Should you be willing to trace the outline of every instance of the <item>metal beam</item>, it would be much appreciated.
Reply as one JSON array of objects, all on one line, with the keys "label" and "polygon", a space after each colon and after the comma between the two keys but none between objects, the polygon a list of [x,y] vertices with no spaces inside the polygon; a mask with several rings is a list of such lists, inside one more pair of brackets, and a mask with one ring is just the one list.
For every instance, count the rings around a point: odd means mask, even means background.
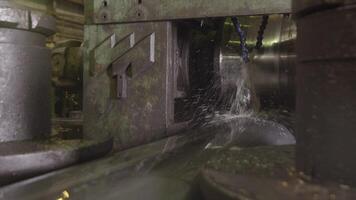
[{"label": "metal beam", "polygon": [[51,38],[50,41],[56,41],[68,39],[74,39],[83,40],[84,11],[83,0],[12,0],[22,6],[28,7],[32,10],[38,10],[54,16],[56,19],[57,31],[56,35]]},{"label": "metal beam", "polygon": [[86,3],[86,14],[87,24],[123,23],[131,22],[154,21],[185,19],[196,18],[217,17],[230,16],[253,15],[287,13],[291,13],[291,0],[119,0],[88,0]]}]

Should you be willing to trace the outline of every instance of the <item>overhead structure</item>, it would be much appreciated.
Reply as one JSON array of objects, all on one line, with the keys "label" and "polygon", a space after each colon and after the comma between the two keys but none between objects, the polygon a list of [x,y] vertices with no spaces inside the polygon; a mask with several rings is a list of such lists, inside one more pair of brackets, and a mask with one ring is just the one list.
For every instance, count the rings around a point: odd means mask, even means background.
[{"label": "overhead structure", "polygon": [[20,5],[25,6],[34,10],[40,11],[44,13],[51,14],[55,18],[57,30],[55,34],[50,38],[51,41],[56,43],[65,40],[72,39],[79,40],[83,40],[84,11],[83,0],[12,0]]},{"label": "overhead structure", "polygon": [[96,0],[92,1],[88,1],[85,8],[86,24],[93,24],[118,23],[152,21],[165,21],[170,20],[215,17],[240,16],[272,14],[289,13],[291,12],[291,0],[241,0],[240,1],[230,0],[217,1],[211,0],[199,0],[195,1],[187,0],[182,0],[178,1],[174,0],[125,0],[121,1],[111,0]]}]

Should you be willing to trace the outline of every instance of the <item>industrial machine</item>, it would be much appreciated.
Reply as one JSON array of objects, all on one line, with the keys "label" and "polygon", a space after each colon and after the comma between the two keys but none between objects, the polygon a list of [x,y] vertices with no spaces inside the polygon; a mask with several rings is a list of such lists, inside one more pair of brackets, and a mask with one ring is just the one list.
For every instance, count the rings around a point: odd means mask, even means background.
[{"label": "industrial machine", "polygon": [[[355,127],[356,111],[355,47],[355,1],[333,0],[329,1],[319,0],[238,0],[87,0],[85,4],[85,35],[83,45],[83,128],[80,138],[70,139],[60,138],[36,150],[36,154],[28,153],[27,143],[42,145],[36,138],[49,141],[49,101],[43,102],[47,94],[38,85],[49,88],[49,73],[36,73],[28,71],[29,76],[20,76],[48,82],[40,84],[31,79],[28,92],[33,90],[40,94],[32,98],[15,93],[15,99],[37,103],[31,112],[5,97],[14,94],[8,90],[22,91],[23,87],[8,81],[1,91],[0,104],[18,110],[0,113],[10,113],[4,119],[14,113],[29,113],[42,118],[26,126],[30,119],[13,116],[12,126],[4,126],[4,122],[0,121],[0,150],[0,171],[0,184],[7,184],[30,177],[43,174],[34,178],[0,188],[0,199],[94,199],[329,199],[352,199],[356,198],[354,169],[356,164],[352,151],[356,143],[352,135]],[[31,25],[24,28],[1,23],[0,33],[4,35],[8,31],[17,31],[40,35],[41,39],[50,34]],[[0,22],[10,8],[27,13],[33,23],[37,18],[28,9],[15,7],[7,3],[0,5]],[[60,48],[52,54],[59,67],[64,58]],[[49,168],[39,168],[46,165],[32,165],[37,160],[54,160]],[[14,53],[6,54],[5,48],[1,47],[5,60],[18,61]],[[10,166],[20,163],[31,163],[17,171],[9,172]],[[34,64],[42,70],[49,65],[48,55],[42,59],[44,67]],[[0,66],[0,70],[17,70],[4,62]],[[43,49],[43,44],[31,44],[29,48]],[[38,114],[40,105],[47,105],[43,115]],[[14,128],[22,124],[24,128],[14,133]],[[103,158],[87,163],[81,162],[99,157]],[[39,59],[29,57],[29,65]],[[18,136],[12,144],[7,141],[14,136]],[[14,145],[22,151],[13,153]],[[18,47],[13,48],[22,52],[29,52]],[[30,128],[40,122],[39,129]],[[32,50],[36,56],[45,54]],[[47,25],[51,20],[46,18],[43,22]]]},{"label": "industrial machine", "polygon": [[[84,76],[84,133],[93,138],[103,137],[107,134],[114,137],[116,151],[145,143],[174,134],[212,113],[229,110],[236,93],[238,76],[241,76],[243,62],[240,45],[253,53],[247,56],[253,66],[247,69],[256,71],[250,79],[256,90],[251,106],[257,108],[261,97],[266,103],[268,94],[275,93],[279,98],[289,94],[293,100],[294,72],[293,44],[296,34],[291,19],[283,14],[290,13],[290,2],[273,2],[270,11],[263,8],[249,8],[234,6],[238,10],[231,10],[232,14],[241,10],[240,15],[279,14],[272,16],[265,34],[261,17],[242,17],[240,23],[246,27],[247,37],[243,38],[246,44],[239,44],[238,32],[229,18],[224,18],[228,13],[222,12],[225,8],[211,10],[213,6],[209,4],[183,2],[178,6],[165,6],[158,2],[141,2],[129,1],[124,7],[116,1],[93,1],[87,5],[87,20],[85,44],[85,59],[86,64]],[[262,47],[255,49],[256,42],[263,43]],[[235,3],[228,1],[221,6],[227,6]],[[194,9],[209,12],[197,14]],[[294,104],[292,99],[289,107],[293,109]],[[190,10],[184,10],[187,3]],[[206,5],[206,9],[197,6]],[[207,15],[212,18],[204,19]],[[129,13],[118,12],[122,10]]]},{"label": "industrial machine", "polygon": [[99,157],[111,150],[112,143],[110,138],[95,141],[78,138],[70,140],[65,140],[61,138],[52,137],[51,131],[50,80],[51,69],[50,50],[45,47],[46,37],[52,35],[55,31],[55,23],[52,17],[40,12],[34,11],[16,4],[10,1],[0,1],[1,41],[1,69],[0,78],[1,82],[0,97],[0,164],[0,185],[8,184],[20,180],[31,177],[71,165],[75,163],[93,158]]}]

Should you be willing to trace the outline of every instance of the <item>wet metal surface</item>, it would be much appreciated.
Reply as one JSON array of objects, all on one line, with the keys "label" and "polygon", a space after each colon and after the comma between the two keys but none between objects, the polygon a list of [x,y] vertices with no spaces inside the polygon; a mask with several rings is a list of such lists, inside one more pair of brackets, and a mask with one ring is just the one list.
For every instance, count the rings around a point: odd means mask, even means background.
[{"label": "wet metal surface", "polygon": [[237,145],[243,147],[261,146],[270,145],[290,145],[295,144],[295,139],[288,129],[282,125],[277,123],[265,120],[252,117],[246,117],[232,116],[232,119],[227,118],[228,125],[223,127],[220,131],[216,132],[216,136],[208,145],[212,147],[217,146],[224,146],[230,144]]},{"label": "wet metal surface", "polygon": [[[256,37],[262,37],[258,35],[262,19],[262,17],[239,17],[240,21],[244,24],[243,29],[247,36],[247,46],[249,50],[249,63],[244,65],[241,61],[241,54],[239,46],[240,42],[234,31],[231,31],[232,24],[227,20],[225,20],[221,43],[217,49],[217,55],[215,59],[218,72],[221,84],[221,89],[227,99],[228,105],[231,98],[229,92],[236,90],[240,83],[239,80],[245,76],[245,80],[252,94],[251,101],[260,101],[263,107],[272,107],[278,105],[286,107],[294,111],[295,97],[295,65],[296,57],[295,53],[296,29],[295,23],[290,16],[282,15],[270,15],[268,23],[263,34],[263,45],[258,49],[255,48],[256,44]],[[232,92],[233,98],[236,95]]]},{"label": "wet metal surface", "polygon": [[[106,197],[117,198],[121,196],[120,191],[127,195],[132,195],[138,197],[148,193],[140,193],[137,189],[147,186],[152,189],[158,180],[168,180],[163,178],[156,178],[152,176],[144,176],[145,173],[149,171],[166,156],[173,151],[193,141],[199,141],[206,137],[209,137],[209,133],[199,132],[193,132],[188,136],[176,136],[153,143],[118,153],[106,158],[89,163],[54,172],[32,179],[11,185],[0,189],[0,199],[4,199],[9,200],[14,199],[18,199],[25,196],[28,200],[45,199],[54,199],[61,195],[63,191],[68,191],[72,199],[96,199]],[[172,186],[174,189],[177,184],[173,184]],[[219,126],[213,129],[218,130]],[[140,184],[137,183],[142,180]],[[185,188],[184,184],[181,184]]]},{"label": "wet metal surface", "polygon": [[95,141],[97,142],[82,140],[59,140],[12,142],[0,144],[0,185],[4,185],[27,178],[42,174],[54,170],[66,167],[74,164],[75,163],[82,162],[100,157],[104,155],[110,151],[112,147],[112,140],[109,139],[104,141]]},{"label": "wet metal surface", "polygon": [[[70,194],[70,199],[96,199],[100,198],[109,199],[115,199],[119,198],[130,199],[180,199],[200,199],[199,191],[195,187],[194,181],[199,171],[210,158],[218,153],[221,149],[204,149],[211,140],[213,135],[224,133],[228,129],[230,122],[223,121],[209,127],[189,131],[185,136],[178,136],[118,153],[106,158],[89,163],[62,170],[8,186],[0,189],[0,199],[12,200],[26,195],[26,199],[50,199],[57,198],[65,191]],[[258,122],[254,125],[258,126]]]}]

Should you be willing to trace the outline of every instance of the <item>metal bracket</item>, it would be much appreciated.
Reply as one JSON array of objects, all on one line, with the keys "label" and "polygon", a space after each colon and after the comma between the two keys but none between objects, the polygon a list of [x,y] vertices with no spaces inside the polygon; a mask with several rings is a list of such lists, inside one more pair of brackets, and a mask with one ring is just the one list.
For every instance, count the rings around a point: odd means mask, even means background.
[{"label": "metal bracket", "polygon": [[117,98],[127,98],[128,92],[127,93],[128,85],[128,81],[133,79],[146,71],[150,67],[154,64],[155,60],[155,33],[151,33],[151,34],[147,36],[140,41],[124,55],[113,62],[112,67],[112,73],[113,77],[117,80],[117,95],[116,93]]}]

